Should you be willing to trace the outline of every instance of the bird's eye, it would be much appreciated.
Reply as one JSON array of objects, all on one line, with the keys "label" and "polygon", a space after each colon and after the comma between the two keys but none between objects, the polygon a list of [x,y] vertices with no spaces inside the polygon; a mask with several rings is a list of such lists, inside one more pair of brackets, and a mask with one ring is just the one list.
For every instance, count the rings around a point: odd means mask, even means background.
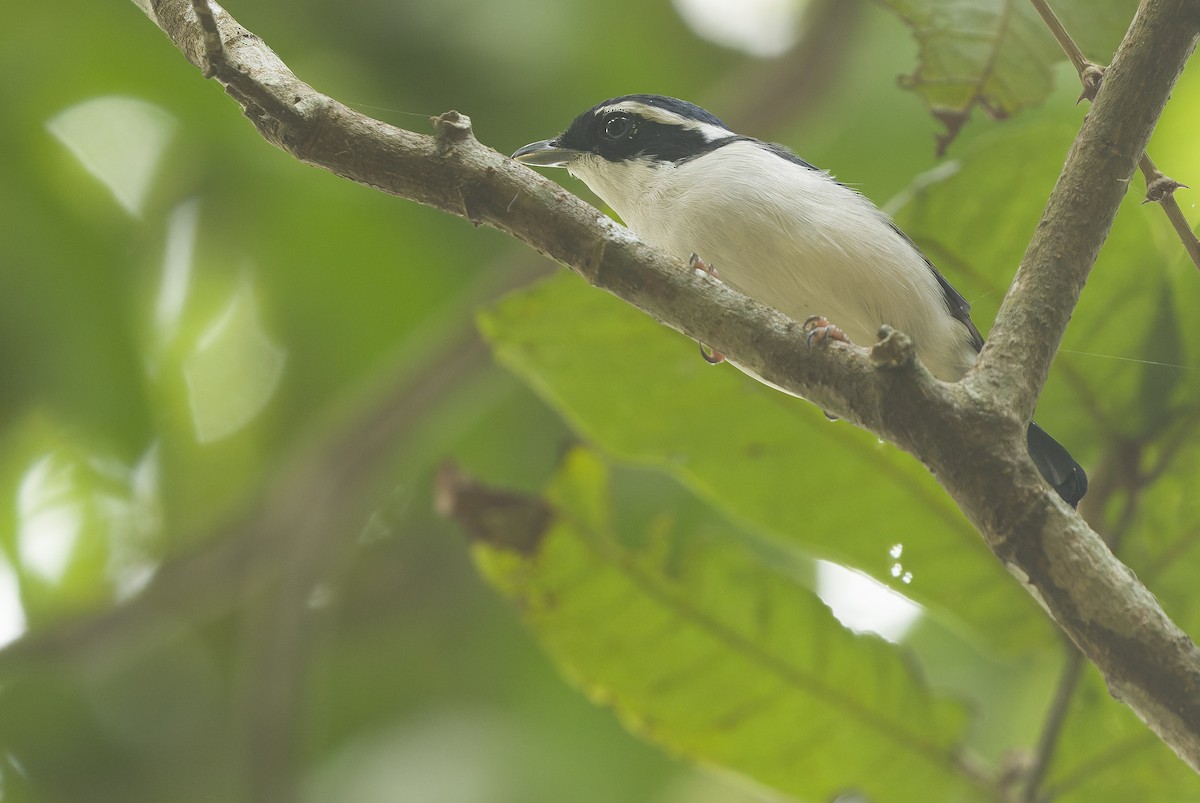
[{"label": "bird's eye", "polygon": [[624,138],[632,134],[634,129],[634,122],[630,115],[623,113],[610,113],[603,118],[603,133],[605,138],[614,141]]}]

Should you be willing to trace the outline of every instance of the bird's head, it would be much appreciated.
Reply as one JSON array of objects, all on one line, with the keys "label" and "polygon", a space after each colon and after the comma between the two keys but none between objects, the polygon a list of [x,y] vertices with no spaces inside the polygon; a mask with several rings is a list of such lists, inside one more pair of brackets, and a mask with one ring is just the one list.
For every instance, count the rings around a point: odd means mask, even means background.
[{"label": "bird's head", "polygon": [[563,167],[586,184],[619,213],[652,182],[656,171],[664,167],[673,167],[713,151],[738,137],[715,115],[689,102],[660,95],[634,94],[606,100],[579,114],[566,130],[555,138],[532,143],[517,150],[512,158],[532,166]]}]

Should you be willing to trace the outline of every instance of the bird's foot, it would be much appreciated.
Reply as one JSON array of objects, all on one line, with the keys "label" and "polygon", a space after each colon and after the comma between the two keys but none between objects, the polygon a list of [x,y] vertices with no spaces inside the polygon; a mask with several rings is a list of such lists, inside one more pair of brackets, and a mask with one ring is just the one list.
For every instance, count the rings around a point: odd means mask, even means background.
[{"label": "bird's foot", "polygon": [[[719,281],[716,269],[708,264],[695,253],[691,253],[688,264],[698,273]],[[719,352],[703,343],[699,343],[701,354],[705,361],[712,365],[716,365],[725,361],[725,356]]]},{"label": "bird's foot", "polygon": [[721,353],[703,343],[699,343],[702,358],[711,365],[716,365],[725,361],[725,356]]},{"label": "bird's foot", "polygon": [[702,274],[710,277],[714,279],[719,279],[718,273],[715,267],[708,264],[697,254],[693,252],[689,258],[689,264],[698,274]]},{"label": "bird's foot", "polygon": [[832,340],[853,345],[846,333],[822,315],[812,315],[807,318],[803,324],[807,344],[810,346],[814,344],[823,345]]}]

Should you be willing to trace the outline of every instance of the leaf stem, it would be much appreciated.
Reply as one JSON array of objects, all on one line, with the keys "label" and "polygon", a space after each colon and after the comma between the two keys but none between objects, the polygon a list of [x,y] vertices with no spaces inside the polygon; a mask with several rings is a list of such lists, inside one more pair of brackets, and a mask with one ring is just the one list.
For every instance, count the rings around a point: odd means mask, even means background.
[{"label": "leaf stem", "polygon": [[1064,26],[1061,21],[1045,0],[1031,0],[1032,4],[1082,79],[1085,71],[1089,66],[1098,66],[1088,60]]}]

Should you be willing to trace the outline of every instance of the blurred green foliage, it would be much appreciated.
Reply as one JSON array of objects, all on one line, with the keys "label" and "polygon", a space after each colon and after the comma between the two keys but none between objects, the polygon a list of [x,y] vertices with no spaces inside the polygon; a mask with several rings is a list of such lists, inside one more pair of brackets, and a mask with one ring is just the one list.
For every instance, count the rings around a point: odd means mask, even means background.
[{"label": "blurred green foliage", "polygon": [[[647,676],[672,656],[623,649],[636,641],[590,584],[554,586],[588,615],[560,620],[561,607],[529,608],[527,591],[564,566],[546,558],[520,570],[477,543],[474,556],[508,595],[523,599],[528,628],[476,574],[461,530],[433,514],[432,473],[449,456],[482,478],[594,518],[581,542],[559,531],[557,555],[595,562],[595,545],[655,578],[653,588],[749,627],[756,612],[803,610],[805,618],[751,630],[821,681],[781,706],[800,715],[831,687],[871,716],[898,718],[946,755],[961,741],[986,770],[982,785],[951,768],[907,780],[973,798],[1035,746],[1064,657],[1051,626],[1001,569],[921,465],[845,424],[701,360],[694,346],[551,266],[498,234],[309,169],[263,143],[215,83],[204,81],[132,2],[14,7],[0,33],[0,368],[0,801],[229,800],[698,803],[763,797],[650,748],[566,686],[538,639],[575,683],[650,738],[806,797],[838,788],[841,770],[878,773],[855,786],[889,800],[887,748],[825,716],[797,734],[778,722],[720,742],[696,733]],[[894,77],[920,74],[913,35],[881,5],[847,0],[796,4],[798,46],[776,59],[759,59],[701,40],[669,3],[299,2],[229,8],[320,91],[397,125],[428,131],[428,116],[453,108],[471,115],[478,137],[504,153],[561,129],[577,111],[605,97],[638,90],[674,94],[706,104],[739,130],[780,140],[884,204],[968,298],[986,332],[1080,119],[1074,75],[1047,50],[1020,98],[1048,98],[1005,123],[976,118],[940,163],[932,150],[939,123]],[[1190,557],[1196,531],[1197,317],[1187,310],[1199,279],[1157,208],[1138,205],[1136,182],[1079,307],[1038,416],[1093,471],[1096,521],[1184,627],[1200,628]],[[1064,800],[1196,799],[1193,776],[1084,670],[1046,784]],[[829,562],[837,562],[900,590],[925,608],[887,641],[851,635],[826,614]],[[1186,72],[1150,148],[1160,166],[1186,184],[1200,176],[1194,133],[1200,80]],[[1064,6],[1096,61],[1105,62],[1134,5],[1113,2],[1091,17]],[[788,774],[787,748],[828,756],[837,771]],[[724,657],[694,620],[680,638],[719,666]],[[666,615],[636,596],[622,614],[631,625]],[[697,703],[721,701],[692,652]],[[862,749],[855,762],[836,761],[849,733]],[[630,581],[609,563],[601,571],[610,590]]]}]

